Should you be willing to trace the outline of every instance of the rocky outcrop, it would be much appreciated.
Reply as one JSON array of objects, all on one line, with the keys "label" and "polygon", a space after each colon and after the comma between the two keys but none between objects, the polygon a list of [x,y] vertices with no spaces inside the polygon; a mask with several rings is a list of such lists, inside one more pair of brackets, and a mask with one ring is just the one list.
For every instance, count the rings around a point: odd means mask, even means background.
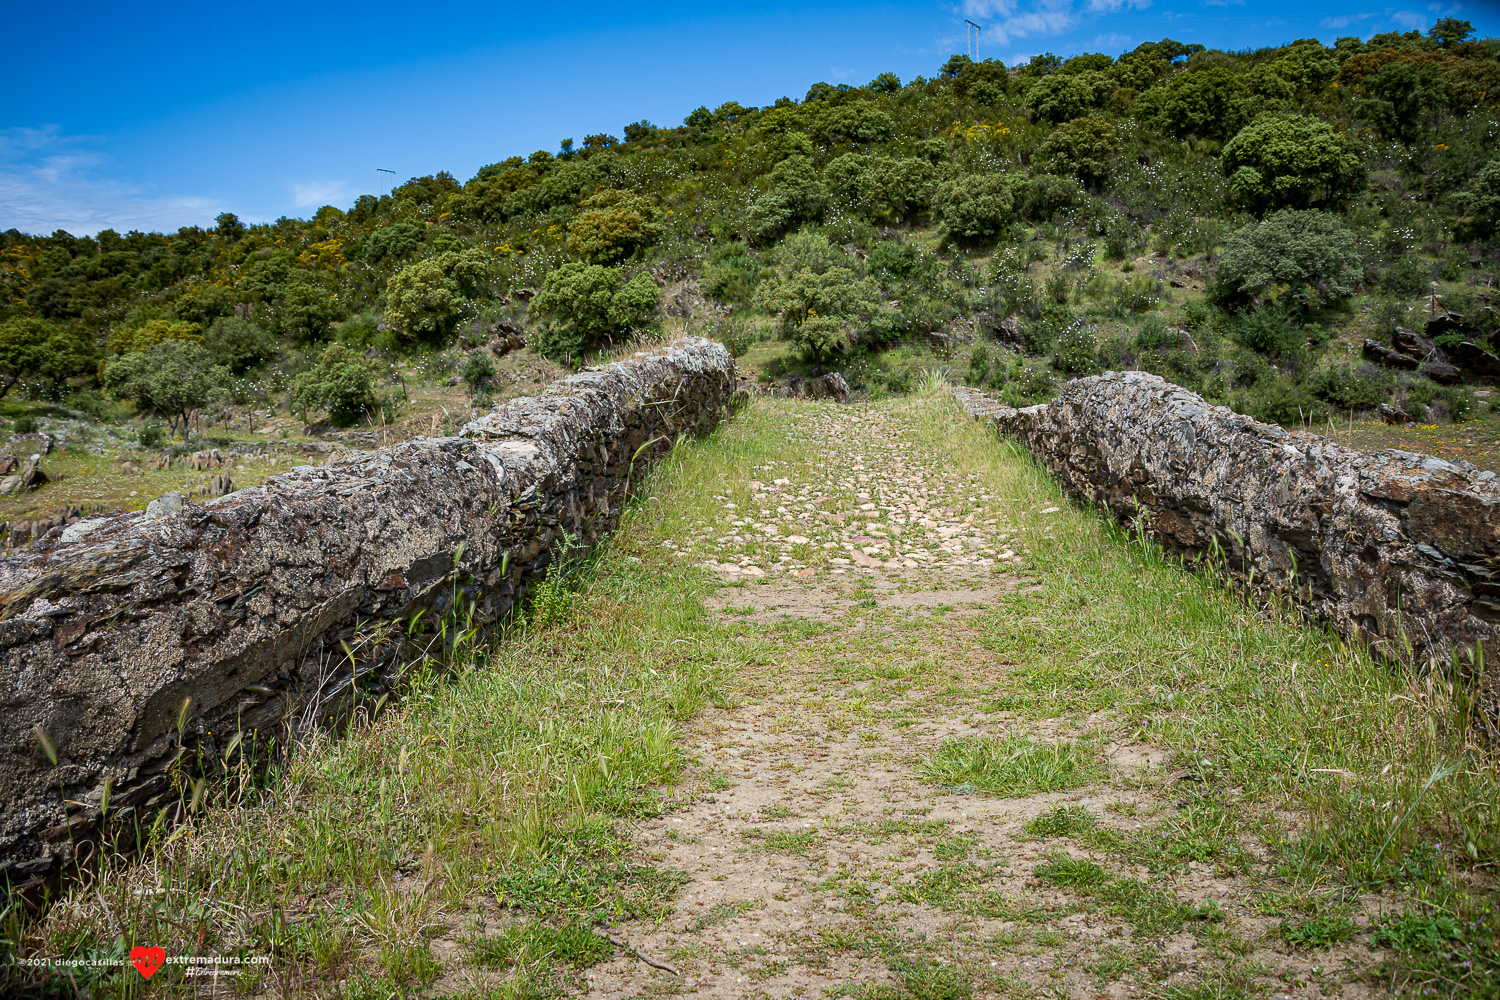
[{"label": "rocky outcrop", "polygon": [[1119,520],[1134,524],[1140,514],[1153,538],[1191,561],[1216,561],[1240,580],[1288,596],[1313,616],[1331,623],[1346,638],[1363,640],[1388,657],[1447,663],[1453,655],[1473,664],[1478,646],[1487,643],[1485,684],[1489,711],[1500,706],[1500,680],[1494,666],[1500,658],[1500,528],[1500,477],[1465,464],[1393,449],[1365,455],[1325,438],[1257,422],[1147,373],[1113,373],[1066,382],[1056,401],[1020,410],[998,405],[975,390],[955,390],[970,412],[1021,442],[1078,500],[1102,504]]},{"label": "rocky outcrop", "polygon": [[172,494],[145,511],[71,525],[48,535],[24,555],[0,559],[0,883],[31,884],[90,851],[101,834],[129,839],[143,816],[180,807],[184,762],[208,769],[254,743],[247,736],[337,716],[353,699],[378,696],[436,636],[410,635],[413,618],[433,623],[458,606],[480,624],[504,616],[548,567],[564,534],[585,544],[614,528],[627,485],[680,436],[708,431],[725,416],[735,390],[735,367],[723,346],[696,338],[559,381],[538,397],[509,401],[449,438],[421,439],[321,466],[305,466],[202,505]]}]

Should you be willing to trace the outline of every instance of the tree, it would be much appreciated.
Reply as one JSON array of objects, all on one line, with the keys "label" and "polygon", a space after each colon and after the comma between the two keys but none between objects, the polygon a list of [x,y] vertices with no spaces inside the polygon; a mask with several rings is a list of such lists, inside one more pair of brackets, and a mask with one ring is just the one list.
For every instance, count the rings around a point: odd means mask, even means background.
[{"label": "tree", "polygon": [[400,259],[408,256],[416,250],[421,240],[421,230],[413,223],[399,222],[374,230],[364,243],[364,258],[373,262],[385,259]]},{"label": "tree", "polygon": [[216,217],[216,229],[219,235],[232,242],[242,239],[246,231],[246,227],[234,213],[225,212]]},{"label": "tree", "polygon": [[1410,62],[1392,62],[1364,78],[1359,88],[1366,94],[1355,106],[1356,115],[1369,123],[1385,137],[1411,144],[1422,133],[1426,112],[1443,104],[1445,93],[1438,69],[1435,65],[1418,66]]},{"label": "tree", "polygon": [[118,355],[144,351],[159,343],[176,340],[202,341],[201,328],[195,323],[162,319],[151,319],[137,327],[111,330],[106,341],[108,352]]},{"label": "tree", "polygon": [[219,317],[204,334],[203,342],[214,363],[225,366],[234,374],[239,374],[276,354],[277,346],[275,338],[261,327],[251,321],[236,317]]},{"label": "tree", "polygon": [[1089,116],[1071,121],[1055,129],[1040,145],[1037,153],[1050,173],[1074,175],[1095,188],[1108,173],[1111,162],[1118,148],[1118,139],[1113,125],[1104,116]]},{"label": "tree", "polygon": [[1363,276],[1363,264],[1355,236],[1336,216],[1317,210],[1283,210],[1234,232],[1227,240],[1215,274],[1211,293],[1224,305],[1246,305],[1261,297],[1284,297],[1296,304],[1307,306],[1355,293]]},{"label": "tree", "polygon": [[944,230],[956,240],[971,241],[998,235],[1013,216],[1014,198],[1009,177],[998,174],[966,174],[937,184],[932,197],[932,207]]},{"label": "tree", "polygon": [[167,420],[170,434],[174,435],[180,426],[185,439],[193,414],[216,398],[227,388],[230,376],[227,368],[216,363],[201,341],[174,339],[158,342],[145,350],[124,354],[107,365],[101,379],[105,389],[117,398],[134,400],[139,407]]},{"label": "tree", "polygon": [[55,385],[67,378],[87,371],[93,362],[92,344],[69,329],[36,317],[16,316],[0,324],[0,398],[4,397],[18,382],[34,378],[47,379]]},{"label": "tree", "polygon": [[1116,88],[1114,81],[1096,69],[1079,73],[1055,73],[1036,80],[1027,91],[1026,102],[1027,109],[1034,121],[1057,124],[1077,118],[1106,101]]},{"label": "tree", "polygon": [[1320,120],[1300,115],[1268,115],[1257,119],[1238,133],[1223,149],[1223,168],[1235,198],[1260,213],[1277,208],[1331,207],[1340,205],[1363,189],[1366,177],[1364,163],[1345,136]]},{"label": "tree", "polygon": [[298,374],[291,387],[292,402],[306,415],[308,410],[325,409],[333,423],[344,426],[354,423],[360,416],[378,407],[374,389],[374,379],[378,369],[375,363],[344,344],[334,343],[325,348],[314,365]]},{"label": "tree", "polygon": [[792,155],[778,162],[769,174],[769,189],[752,204],[747,221],[752,234],[762,238],[775,238],[798,222],[816,218],[830,194],[828,188],[817,168],[808,156]]},{"label": "tree", "polygon": [[1248,119],[1250,104],[1244,79],[1224,67],[1212,67],[1207,69],[1180,73],[1166,83],[1147,92],[1141,99],[1139,110],[1143,121],[1178,139],[1193,137],[1225,140],[1240,130]]},{"label": "tree", "polygon": [[862,339],[877,339],[880,333],[880,284],[872,277],[861,277],[847,254],[821,234],[800,233],[788,238],[777,250],[777,275],[762,285],[756,297],[757,306],[778,317],[783,337],[812,355],[819,366],[831,355],[849,350]]},{"label": "tree", "polygon": [[316,280],[299,273],[284,287],[274,314],[275,324],[282,333],[304,340],[320,340],[326,337],[333,324],[345,317],[345,312],[334,295]]},{"label": "tree", "polygon": [[622,269],[593,264],[567,263],[551,273],[530,303],[530,312],[549,322],[537,341],[542,353],[555,358],[580,358],[585,350],[629,333],[650,323],[659,299],[659,292],[649,274],[642,272],[626,280]]},{"label": "tree", "polygon": [[569,227],[569,249],[587,261],[599,264],[617,263],[658,239],[659,229],[651,221],[652,211],[650,203],[638,195],[615,189],[606,189],[588,197],[579,204],[582,211]]},{"label": "tree", "polygon": [[489,263],[483,252],[475,249],[442,253],[433,258],[409,265],[394,275],[387,286],[386,321],[404,343],[424,340],[435,343],[443,342],[470,308],[472,298],[479,294],[489,279]]},{"label": "tree", "polygon": [[1464,238],[1477,239],[1491,239],[1500,233],[1500,159],[1490,159],[1477,173],[1467,190],[1454,194],[1451,199],[1463,217],[1458,227],[1459,234]]},{"label": "tree", "polygon": [[1428,37],[1441,48],[1446,49],[1456,47],[1470,38],[1474,33],[1474,27],[1469,21],[1451,17],[1444,17],[1437,20],[1427,33]]}]

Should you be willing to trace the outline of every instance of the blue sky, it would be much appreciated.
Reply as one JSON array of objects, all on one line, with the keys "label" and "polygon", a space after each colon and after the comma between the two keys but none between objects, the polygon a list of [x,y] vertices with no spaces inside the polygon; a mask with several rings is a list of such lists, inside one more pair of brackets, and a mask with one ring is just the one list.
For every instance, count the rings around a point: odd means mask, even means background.
[{"label": "blue sky", "polygon": [[365,2],[359,5],[198,3],[31,5],[11,7],[0,51],[11,84],[0,97],[0,229],[91,234],[103,228],[169,231],[231,210],[251,222],[306,215],[327,203],[346,208],[359,193],[378,193],[377,167],[392,168],[400,180],[445,169],[465,180],[481,165],[601,131],[617,134],[636,119],[674,125],[699,104],[768,104],[783,95],[800,98],[814,81],[862,83],[889,69],[904,79],[933,74],[950,53],[964,50],[964,17],[981,23],[980,55],[1015,63],[1039,52],[1123,51],[1162,36],[1228,49],[1427,27],[1438,15],[1464,16],[1483,34],[1500,34],[1500,5],[1494,2],[1396,5],[1240,0],[956,0],[946,3],[747,3],[723,7],[698,3],[545,5]]}]

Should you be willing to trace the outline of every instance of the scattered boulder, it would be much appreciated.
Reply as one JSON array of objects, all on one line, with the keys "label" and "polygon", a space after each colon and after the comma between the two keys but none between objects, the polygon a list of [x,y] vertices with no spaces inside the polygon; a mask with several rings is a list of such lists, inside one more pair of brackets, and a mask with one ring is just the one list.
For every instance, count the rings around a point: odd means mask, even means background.
[{"label": "scattered boulder", "polygon": [[1401,327],[1396,327],[1392,335],[1393,343],[1396,349],[1418,359],[1426,358],[1435,348],[1435,343],[1409,329]]},{"label": "scattered boulder", "polygon": [[145,520],[156,520],[167,516],[180,510],[183,504],[183,496],[178,493],[167,493],[149,503],[145,511]]},{"label": "scattered boulder", "polygon": [[223,466],[226,462],[222,454],[216,449],[208,449],[192,453],[189,457],[188,463],[190,468],[196,471],[211,469]]},{"label": "scattered boulder", "polygon": [[0,479],[0,494],[17,494],[35,490],[50,480],[40,466],[41,454],[34,454],[21,465],[19,471]]},{"label": "scattered boulder", "polygon": [[1447,312],[1428,318],[1424,328],[1427,337],[1434,338],[1446,333],[1455,332],[1468,332],[1468,326],[1465,322],[1463,316],[1457,313]]},{"label": "scattered boulder", "polygon": [[44,456],[50,454],[54,444],[52,437],[45,433],[39,432],[19,434],[12,437],[7,450],[19,455],[34,452]]},{"label": "scattered boulder", "polygon": [[846,403],[850,398],[852,391],[840,373],[829,373],[816,378],[808,379],[793,377],[777,387],[774,394],[788,398],[827,400]]},{"label": "scattered boulder", "polygon": [[1431,361],[1422,364],[1417,370],[1418,374],[1440,384],[1449,385],[1457,384],[1462,381],[1462,374],[1458,368],[1451,364],[1439,361]]},{"label": "scattered boulder", "polygon": [[1403,410],[1389,404],[1383,403],[1378,408],[1379,414],[1387,425],[1398,425],[1411,423],[1413,418]]},{"label": "scattered boulder", "polygon": [[1373,340],[1366,338],[1363,343],[1363,352],[1366,357],[1384,367],[1407,370],[1415,370],[1420,363],[1419,359],[1410,356],[1390,349]]},{"label": "scattered boulder", "polygon": [[1500,376],[1500,357],[1470,341],[1465,341],[1447,349],[1447,354],[1461,366],[1476,374],[1483,376]]},{"label": "scattered boulder", "polygon": [[488,345],[491,352],[497,357],[503,357],[512,351],[524,347],[526,342],[524,329],[509,320],[500,320],[490,326],[489,332],[494,339]]}]

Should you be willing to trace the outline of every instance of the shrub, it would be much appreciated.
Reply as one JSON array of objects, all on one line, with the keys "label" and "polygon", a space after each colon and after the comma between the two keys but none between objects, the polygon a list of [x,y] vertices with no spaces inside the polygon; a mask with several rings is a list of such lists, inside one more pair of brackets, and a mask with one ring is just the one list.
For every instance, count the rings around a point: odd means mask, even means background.
[{"label": "shrub", "polygon": [[421,240],[421,230],[413,223],[399,222],[375,230],[363,243],[363,256],[369,261],[379,261],[385,259],[397,260],[408,256],[416,250]]},{"label": "shrub", "polygon": [[1024,214],[1033,219],[1041,221],[1050,220],[1058,211],[1081,203],[1086,194],[1075,177],[1050,174],[1039,174],[1028,179],[1016,174],[1013,183],[1013,190],[1021,203],[1019,207]]},{"label": "shrub", "polygon": [[1179,339],[1177,331],[1173,330],[1156,314],[1148,317],[1135,338],[1136,345],[1142,350],[1156,350],[1177,346]]},{"label": "shrub", "polygon": [[714,248],[704,269],[702,287],[711,295],[723,302],[737,304],[747,303],[752,296],[759,278],[761,263],[757,257],[749,252],[743,243],[732,241]]},{"label": "shrub", "polygon": [[1478,410],[1478,401],[1473,391],[1467,388],[1455,386],[1446,388],[1442,393],[1442,398],[1448,409],[1452,420],[1456,423],[1468,422],[1476,418]]},{"label": "shrub", "polygon": [[257,325],[247,320],[236,317],[220,317],[214,321],[203,337],[204,345],[216,364],[224,365],[232,372],[238,374],[271,357],[276,353],[277,343],[273,336]]},{"label": "shrub", "polygon": [[972,241],[998,235],[1011,219],[1014,206],[1014,198],[1009,180],[1002,174],[967,174],[942,182],[936,187],[931,200],[934,213],[949,236],[962,241]]},{"label": "shrub", "polygon": [[1413,297],[1429,291],[1430,271],[1414,253],[1404,253],[1395,257],[1381,273],[1378,282],[1381,289],[1394,295],[1405,297]]},{"label": "shrub", "polygon": [[1050,173],[1073,175],[1091,185],[1096,185],[1106,177],[1119,144],[1115,129],[1108,119],[1102,116],[1089,116],[1070,121],[1054,130],[1038,147],[1038,157]]},{"label": "shrub", "polygon": [[324,349],[313,366],[298,374],[291,387],[292,402],[305,416],[309,410],[324,409],[335,424],[345,426],[354,423],[361,415],[377,406],[374,390],[375,364],[344,344],[334,343]]},{"label": "shrub", "polygon": [[459,370],[460,376],[468,386],[472,395],[477,395],[485,383],[497,373],[491,356],[485,350],[476,350],[468,353]]},{"label": "shrub", "polygon": [[1237,392],[1232,401],[1233,408],[1262,421],[1287,425],[1311,422],[1321,424],[1329,417],[1328,407],[1303,386],[1284,376],[1273,375],[1257,381],[1252,390]]},{"label": "shrub", "polygon": [[1257,309],[1243,314],[1234,326],[1234,339],[1243,346],[1263,354],[1282,355],[1295,353],[1305,348],[1306,334],[1282,309],[1271,307]]},{"label": "shrub", "polygon": [[449,338],[462,318],[472,310],[472,298],[481,293],[489,278],[489,264],[482,250],[471,250],[444,252],[431,259],[411,264],[395,274],[388,282],[386,320],[404,345],[420,340],[441,344]]},{"label": "shrub", "polygon": [[161,447],[165,443],[166,435],[163,426],[158,422],[149,422],[140,429],[137,436],[140,447],[153,449]]},{"label": "shrub", "polygon": [[1471,239],[1492,239],[1500,230],[1500,159],[1491,159],[1480,168],[1467,190],[1454,194],[1451,200],[1463,217],[1458,228],[1461,235]]},{"label": "shrub", "polygon": [[1283,210],[1230,234],[1216,270],[1210,293],[1217,302],[1227,305],[1245,305],[1264,297],[1277,297],[1285,287],[1294,303],[1308,305],[1354,294],[1364,271],[1355,236],[1338,218],[1322,211]]},{"label": "shrub", "polygon": [[580,203],[581,212],[569,227],[568,245],[571,251],[590,263],[605,264],[616,263],[629,257],[658,238],[659,230],[651,221],[652,209],[644,198],[626,191],[607,189],[589,196]]},{"label": "shrub", "polygon": [[1424,378],[1417,378],[1407,385],[1403,393],[1403,406],[1408,415],[1419,421],[1427,418],[1429,405],[1442,394],[1442,390],[1436,383]]},{"label": "shrub", "polygon": [[747,221],[750,234],[762,239],[771,239],[785,232],[797,223],[817,218],[829,196],[829,190],[817,168],[808,156],[794,155],[781,160],[769,173],[769,189],[752,204]]},{"label": "shrub", "polygon": [[862,277],[847,254],[819,233],[799,233],[787,239],[777,251],[777,275],[761,285],[755,304],[778,318],[782,336],[806,352],[820,365],[832,355],[847,352],[860,343],[882,339],[888,319],[879,315],[881,302],[880,285],[873,277]]},{"label": "shrub", "polygon": [[1345,136],[1316,118],[1299,115],[1268,115],[1257,119],[1234,136],[1224,147],[1222,163],[1234,197],[1259,212],[1279,208],[1306,208],[1340,205],[1363,189],[1366,175],[1363,161]]},{"label": "shrub", "polygon": [[1080,320],[1066,328],[1060,335],[1053,363],[1060,370],[1075,375],[1093,374],[1099,370],[1097,358],[1098,344],[1094,329]]},{"label": "shrub", "polygon": [[11,429],[14,434],[31,434],[37,432],[39,428],[39,423],[36,417],[31,414],[23,414],[14,421]]},{"label": "shrub", "polygon": [[1224,140],[1235,134],[1248,120],[1251,103],[1243,77],[1223,67],[1212,67],[1202,70],[1177,74],[1165,84],[1151,89],[1141,98],[1138,116],[1145,122],[1178,139],[1196,137]]},{"label": "shrub", "polygon": [[569,262],[553,272],[530,303],[530,310],[548,322],[537,343],[543,354],[555,358],[579,358],[585,350],[626,336],[633,330],[649,326],[659,299],[659,292],[650,276],[644,272],[627,279],[619,268]]},{"label": "shrub", "polygon": [[1313,379],[1311,387],[1315,393],[1343,411],[1374,409],[1388,398],[1393,387],[1393,380],[1388,374],[1369,365],[1354,366],[1344,365],[1321,370]]}]

